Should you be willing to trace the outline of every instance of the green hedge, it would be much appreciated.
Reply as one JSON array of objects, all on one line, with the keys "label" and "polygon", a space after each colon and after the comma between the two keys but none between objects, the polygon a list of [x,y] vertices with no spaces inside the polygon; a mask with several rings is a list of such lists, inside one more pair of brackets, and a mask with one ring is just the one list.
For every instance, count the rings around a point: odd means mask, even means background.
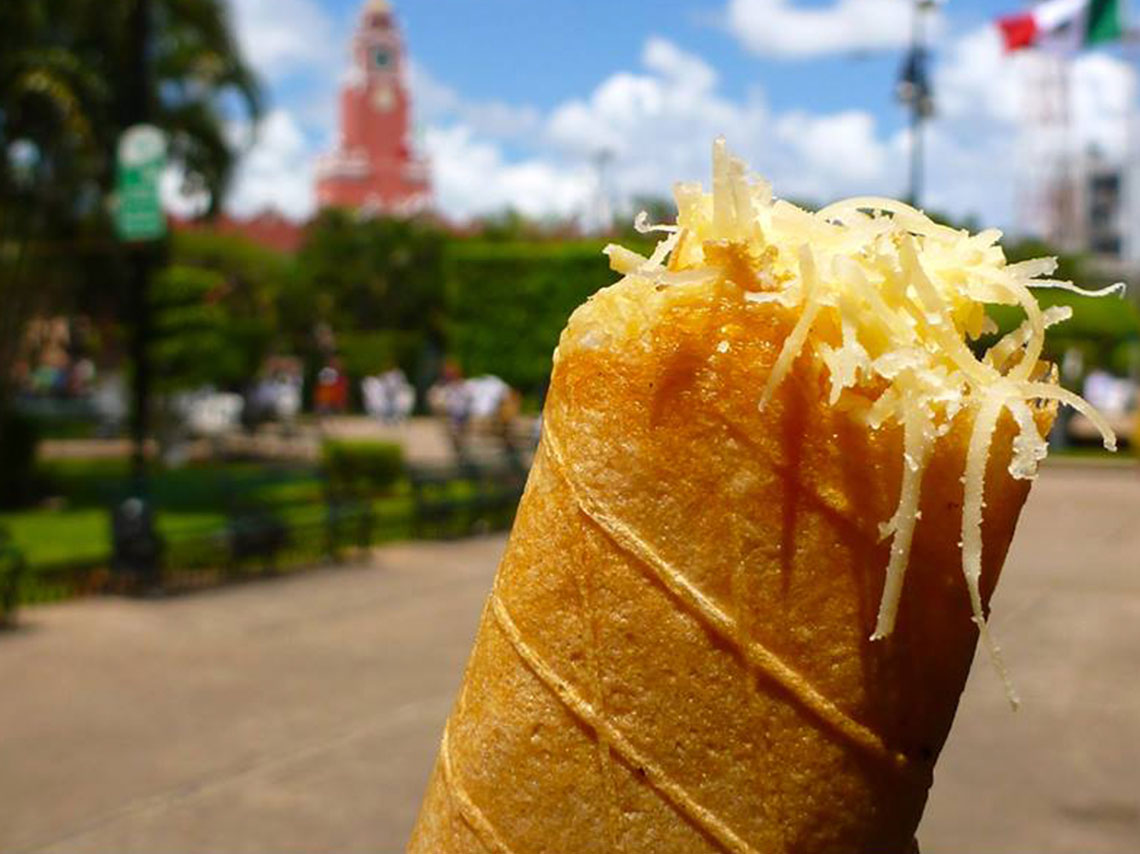
[{"label": "green hedge", "polygon": [[[1070,305],[1074,315],[1068,320],[1058,324],[1048,331],[1045,355],[1051,361],[1059,361],[1069,348],[1081,349],[1088,365],[1099,365],[1127,375],[1137,346],[1140,342],[1140,314],[1134,302],[1116,295],[1097,298],[1083,296],[1060,290],[1039,289],[1034,292],[1043,308],[1056,305]],[[999,328],[998,336],[1016,328],[1025,318],[1022,308],[1011,306],[991,306],[987,309]],[[997,338],[988,336],[979,343],[986,347]]]},{"label": "green hedge", "polygon": [[[1064,338],[1125,340],[1140,335],[1140,316],[1135,305],[1128,299],[1115,295],[1104,297],[1087,297],[1056,289],[1038,289],[1033,292],[1043,308],[1056,305],[1070,305],[1074,316],[1051,329],[1050,337]],[[1024,311],[1016,306],[991,306],[990,311],[1003,334],[1017,327],[1024,318]]]},{"label": "green hedge", "polygon": [[337,337],[338,350],[346,371],[354,380],[383,372],[395,367],[400,367],[410,376],[414,376],[424,339],[423,333],[419,331],[391,330],[340,332]]},{"label": "green hedge", "polygon": [[325,440],[322,450],[323,461],[331,483],[335,486],[363,485],[372,493],[380,493],[391,489],[403,473],[403,453],[400,444],[370,440]]},{"label": "green hedge", "polygon": [[158,386],[164,391],[173,391],[213,383],[223,386],[243,382],[256,371],[264,344],[255,318],[229,315],[217,298],[226,290],[226,278],[219,272],[189,266],[171,265],[155,277],[151,293],[154,316],[154,332],[151,344],[152,369]]},{"label": "green hedge", "polygon": [[496,243],[480,241],[467,241],[451,244],[445,261],[450,349],[467,375],[496,374],[515,387],[528,391],[543,385],[549,376],[553,349],[570,313],[590,295],[619,278],[609,269],[602,242],[542,243]]}]

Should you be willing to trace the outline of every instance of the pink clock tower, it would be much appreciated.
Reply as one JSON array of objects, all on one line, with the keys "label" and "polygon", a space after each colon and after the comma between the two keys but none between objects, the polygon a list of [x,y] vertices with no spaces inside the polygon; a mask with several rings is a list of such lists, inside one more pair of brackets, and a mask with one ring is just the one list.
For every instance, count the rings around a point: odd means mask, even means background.
[{"label": "pink clock tower", "polygon": [[352,63],[340,96],[340,137],[337,149],[317,161],[317,199],[320,207],[345,207],[373,214],[410,215],[430,207],[431,195],[427,163],[414,152],[411,136],[410,102],[404,72],[404,49],[389,3],[384,0],[367,0],[351,45]]}]

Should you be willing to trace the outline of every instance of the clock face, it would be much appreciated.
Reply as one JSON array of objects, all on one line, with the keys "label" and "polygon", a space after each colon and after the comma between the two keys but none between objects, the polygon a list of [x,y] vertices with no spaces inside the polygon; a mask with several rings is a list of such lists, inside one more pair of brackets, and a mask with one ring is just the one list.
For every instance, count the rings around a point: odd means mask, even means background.
[{"label": "clock face", "polygon": [[372,65],[375,69],[382,70],[388,70],[392,64],[392,56],[388,48],[381,46],[377,46],[372,49],[371,56]]}]

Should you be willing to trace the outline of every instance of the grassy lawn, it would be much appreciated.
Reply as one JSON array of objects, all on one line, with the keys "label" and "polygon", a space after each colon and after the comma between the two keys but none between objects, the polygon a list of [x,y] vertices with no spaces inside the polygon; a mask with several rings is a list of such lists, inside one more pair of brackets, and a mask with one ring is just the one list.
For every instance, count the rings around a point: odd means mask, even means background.
[{"label": "grassy lawn", "polygon": [[[323,486],[315,471],[304,469],[273,469],[250,463],[193,465],[175,470],[156,470],[149,484],[158,510],[157,526],[168,542],[220,530],[226,525],[227,511],[237,501],[254,501],[280,508],[280,516],[290,524],[317,522],[324,518]],[[68,460],[44,462],[41,469],[51,493],[62,497],[59,509],[38,508],[0,513],[0,527],[7,530],[32,567],[63,563],[87,563],[108,559],[111,547],[109,508],[128,493],[129,471],[126,460]],[[377,511],[391,513],[411,508],[406,486],[394,496],[377,500]]]},{"label": "grassy lawn", "polygon": [[[279,517],[290,526],[315,527],[323,524],[326,512],[322,482],[314,469],[284,469],[244,462],[194,465],[178,469],[154,471],[150,487],[158,509],[157,527],[167,542],[176,543],[223,530],[227,523],[227,512],[237,500],[272,506]],[[109,508],[128,493],[129,471],[126,460],[66,460],[47,461],[40,467],[51,493],[63,497],[57,509],[39,508],[0,513],[0,525],[23,552],[31,568],[63,564],[89,564],[108,560],[111,548]],[[412,500],[409,483],[401,480],[389,495],[372,502],[378,517],[397,522],[389,525],[387,538],[411,535]],[[1132,456],[1128,450],[1112,455],[1096,444],[1057,449],[1052,456],[1056,460],[1120,461]],[[470,486],[458,482],[450,489],[456,499],[463,499]]]},{"label": "grassy lawn", "polygon": [[[34,510],[10,513],[0,513],[0,525],[10,533],[14,544],[21,549],[32,567],[63,562],[86,563],[106,559],[110,552],[110,523],[108,511],[103,508],[86,507],[60,510]],[[183,511],[162,512],[158,519],[158,528],[166,538],[174,539],[199,531],[220,528],[226,520],[222,513]]]},{"label": "grassy lawn", "polygon": [[1048,459],[1068,461],[1082,461],[1124,464],[1131,462],[1136,462],[1140,455],[1136,448],[1127,443],[1127,438],[1118,437],[1118,450],[1114,452],[1106,450],[1101,444],[1090,444],[1072,445],[1062,448],[1050,448],[1050,453]]},{"label": "grassy lawn", "polygon": [[[155,469],[148,485],[158,507],[179,511],[222,511],[227,501],[238,493],[244,494],[254,491],[272,500],[289,501],[320,498],[320,482],[314,470],[276,468],[254,463],[239,462],[199,464],[175,469]],[[129,466],[125,459],[64,459],[43,462],[40,470],[52,493],[65,497],[70,507],[95,507],[106,508],[127,494],[129,486]]]},{"label": "grassy lawn", "polygon": [[[315,468],[277,467],[254,463],[240,462],[193,465],[177,469],[153,471],[148,485],[157,509],[157,528],[168,543],[188,542],[226,529],[229,511],[254,504],[269,507],[289,527],[314,529],[326,524],[325,485]],[[8,532],[32,569],[63,565],[90,565],[109,560],[111,549],[110,508],[129,493],[129,466],[125,459],[68,459],[43,462],[39,468],[51,495],[60,497],[53,505],[0,513],[0,528]],[[412,501],[410,483],[400,480],[389,493],[372,501],[377,518],[387,520],[378,534],[385,539],[411,537]],[[470,485],[456,482],[450,491],[460,500],[470,492]]]}]

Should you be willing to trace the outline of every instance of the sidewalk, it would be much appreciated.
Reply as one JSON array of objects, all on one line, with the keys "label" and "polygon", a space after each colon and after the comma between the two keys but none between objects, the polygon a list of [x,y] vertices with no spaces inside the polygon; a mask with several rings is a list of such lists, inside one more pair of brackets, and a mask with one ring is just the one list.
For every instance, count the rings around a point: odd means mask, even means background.
[{"label": "sidewalk", "polygon": [[[397,443],[403,447],[406,461],[418,464],[440,464],[454,461],[454,450],[447,433],[446,422],[437,417],[417,416],[396,424],[388,424],[371,417],[360,415],[341,415],[306,419],[290,434],[273,424],[252,433],[236,430],[213,443],[204,439],[192,440],[185,449],[190,459],[209,459],[216,450],[228,455],[273,459],[315,460],[319,457],[322,438],[375,440]],[[41,442],[39,452],[41,459],[98,458],[127,458],[132,450],[130,440],[123,438],[104,439],[52,439]],[[518,431],[525,432],[533,428],[534,418],[521,415],[516,421]],[[152,439],[147,444],[148,453],[154,454],[157,446]]]},{"label": "sidewalk", "polygon": [[450,707],[503,540],[497,536],[450,544],[401,545],[382,549],[373,565],[327,570],[156,602],[107,598],[27,610],[22,617],[24,628],[0,638],[0,852],[154,853],[398,852],[416,814],[445,715]]},{"label": "sidewalk", "polygon": [[[20,630],[0,636],[0,848],[4,854],[325,854],[402,851],[504,539],[491,537],[446,544],[399,545],[380,549],[372,565],[326,570],[156,602],[103,598],[27,610]],[[1135,470],[1058,468],[1045,471],[1029,503],[996,602],[993,626],[1024,702],[1014,715],[984,657],[979,656],[939,769],[920,836],[924,854],[1117,854],[1136,850],[1140,834],[1140,546],[1140,477]]]}]

